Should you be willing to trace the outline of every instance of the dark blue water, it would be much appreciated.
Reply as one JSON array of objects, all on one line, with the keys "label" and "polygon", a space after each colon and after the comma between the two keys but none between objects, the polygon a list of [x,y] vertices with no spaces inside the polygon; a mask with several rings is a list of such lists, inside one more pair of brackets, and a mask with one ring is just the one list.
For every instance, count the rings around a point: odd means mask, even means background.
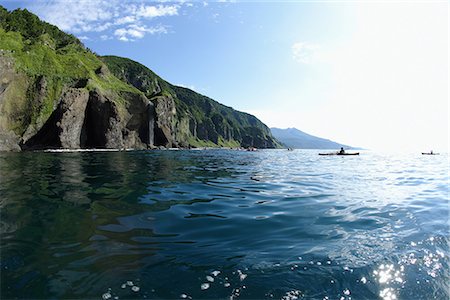
[{"label": "dark blue water", "polygon": [[318,156],[316,151],[299,151],[273,150],[250,152],[223,150],[191,151],[44,153],[0,153],[1,261],[1,298],[86,299],[178,299],[182,298],[235,299],[449,299],[449,156],[396,155],[365,152],[358,157]]}]

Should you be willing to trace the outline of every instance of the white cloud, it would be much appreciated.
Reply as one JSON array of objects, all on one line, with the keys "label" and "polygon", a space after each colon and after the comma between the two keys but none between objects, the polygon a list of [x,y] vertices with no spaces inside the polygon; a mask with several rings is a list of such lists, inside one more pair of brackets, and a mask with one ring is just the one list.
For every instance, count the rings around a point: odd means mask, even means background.
[{"label": "white cloud", "polygon": [[175,86],[177,86],[189,89],[194,91],[198,93],[206,93],[208,89],[205,87],[200,87],[190,84],[188,84],[176,83]]},{"label": "white cloud", "polygon": [[125,36],[120,36],[119,39],[121,41],[127,42],[131,40],[129,39]]},{"label": "white cloud", "polygon": [[173,16],[178,14],[178,5],[174,5],[166,6],[162,5],[154,6],[149,6],[141,5],[137,11],[136,10],[136,14],[138,17],[151,18],[167,16]]},{"label": "white cloud", "polygon": [[[110,22],[107,22],[101,25],[99,25],[92,29],[92,31],[99,32],[100,32],[104,31],[108,29],[112,26],[114,25]],[[86,31],[88,31],[87,29]]]},{"label": "white cloud", "polygon": [[[44,3],[40,1],[30,4],[29,9],[37,14],[44,20],[57,26],[64,31],[79,34],[93,32],[106,32],[112,34],[120,40],[125,41],[130,41],[143,38],[147,34],[168,33],[166,26],[160,25],[150,25],[149,21],[159,18],[177,16],[182,5],[187,5],[182,3],[174,4],[164,4],[150,5],[144,0],[134,2],[132,4],[117,0],[82,0],[76,1],[56,0],[52,0]],[[101,36],[109,36],[106,33]],[[100,37],[100,39],[105,40],[105,38]]]},{"label": "white cloud", "polygon": [[62,30],[76,33],[93,31],[98,27],[102,26],[113,17],[112,13],[116,4],[117,0],[106,1],[102,0],[98,1],[88,1],[84,0],[76,1],[63,1],[59,0],[43,4],[42,2],[38,2],[31,7],[41,18],[57,26]]},{"label": "white cloud", "polygon": [[197,91],[197,88],[193,85],[189,85],[177,83],[178,84],[174,84],[177,86],[189,89],[195,91]]},{"label": "white cloud", "polygon": [[293,59],[300,63],[306,64],[310,64],[316,62],[320,60],[320,47],[319,45],[307,42],[296,42],[291,47]]},{"label": "white cloud", "polygon": [[115,25],[120,25],[130,23],[132,23],[136,21],[136,18],[133,16],[124,16],[126,17],[122,17],[115,20]]},{"label": "white cloud", "polygon": [[146,33],[153,34],[161,34],[166,33],[168,32],[166,27],[162,25],[160,25],[149,27],[142,25],[141,26],[133,24],[125,28],[120,28],[114,31],[114,34],[119,40],[124,41],[135,41],[136,39],[140,39],[144,37]]},{"label": "white cloud", "polygon": [[100,38],[103,42],[104,41],[112,39],[113,38],[107,35],[101,35]]}]

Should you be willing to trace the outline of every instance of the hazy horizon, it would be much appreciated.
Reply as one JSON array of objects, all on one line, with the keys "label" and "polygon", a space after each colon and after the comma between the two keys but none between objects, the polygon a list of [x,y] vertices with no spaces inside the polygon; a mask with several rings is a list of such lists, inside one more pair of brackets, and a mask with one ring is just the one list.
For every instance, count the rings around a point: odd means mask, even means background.
[{"label": "hazy horizon", "polygon": [[116,55],[130,58],[147,66],[169,82],[195,90],[235,109],[253,114],[270,127],[284,128],[293,127],[310,134],[345,144],[374,150],[425,151],[447,152],[449,148],[448,51],[449,6],[447,1],[419,2],[376,2],[372,1],[342,2],[250,2],[228,1],[211,2],[165,1],[51,1],[1,1],[7,9],[27,8],[41,18],[80,38],[86,46],[101,55]]}]

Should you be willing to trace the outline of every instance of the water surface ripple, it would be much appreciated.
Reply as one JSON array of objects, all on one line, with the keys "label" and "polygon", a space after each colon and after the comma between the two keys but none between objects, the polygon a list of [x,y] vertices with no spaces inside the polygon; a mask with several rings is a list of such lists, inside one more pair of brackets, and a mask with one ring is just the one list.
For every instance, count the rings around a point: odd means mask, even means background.
[{"label": "water surface ripple", "polygon": [[449,156],[394,155],[364,152],[358,157],[322,157],[312,150],[270,150],[251,152],[224,150],[193,151],[89,152],[67,153],[0,153],[1,298],[78,299],[197,299],[298,299],[449,299]]}]

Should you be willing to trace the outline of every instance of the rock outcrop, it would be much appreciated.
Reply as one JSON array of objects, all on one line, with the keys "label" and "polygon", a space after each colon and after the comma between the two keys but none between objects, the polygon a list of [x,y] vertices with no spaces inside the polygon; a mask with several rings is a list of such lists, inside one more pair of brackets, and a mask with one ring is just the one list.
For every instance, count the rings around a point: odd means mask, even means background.
[{"label": "rock outcrop", "polygon": [[[8,97],[17,94],[17,91],[22,91],[21,86],[28,84],[26,76],[23,75],[16,72],[14,68],[14,61],[11,57],[7,56],[8,52],[4,50],[0,50],[0,151],[20,151],[20,137],[14,130],[17,126],[19,116],[18,113],[24,104],[19,102],[15,103],[8,101]],[[21,98],[18,94],[16,98]]]},{"label": "rock outcrop", "polygon": [[176,108],[175,103],[173,98],[169,96],[157,96],[152,99],[155,109],[156,136],[156,144],[161,145],[167,147],[173,147],[177,146],[176,140],[172,133],[175,131],[174,120],[175,122]]},{"label": "rock outcrop", "polygon": [[188,89],[172,85],[161,78],[146,67],[129,59],[117,57],[99,57],[87,48],[75,37],[61,31],[53,25],[40,21],[38,17],[26,10],[17,10],[10,12],[0,6],[0,151],[10,151],[61,148],[73,149],[86,148],[146,149],[156,147],[217,147],[221,146],[271,148],[279,146],[266,125],[253,116],[233,109]]},{"label": "rock outcrop", "polygon": [[279,146],[278,142],[273,138],[268,127],[255,117],[251,115],[237,111],[221,104],[207,97],[189,89],[172,85],[165,81],[143,65],[128,59],[115,56],[105,56],[101,58],[116,77],[140,90],[154,103],[156,113],[155,132],[155,144],[166,146],[196,146],[203,145],[256,147],[261,148],[275,148]]},{"label": "rock outcrop", "polygon": [[63,93],[57,107],[42,128],[33,136],[20,146],[24,149],[35,149],[56,148],[75,149],[84,148],[145,149],[153,146],[154,137],[153,133],[154,113],[153,104],[142,95],[127,94],[128,104],[126,109],[122,108],[114,101],[97,91],[90,92],[85,89],[69,88]]},{"label": "rock outcrop", "polygon": [[0,131],[0,151],[10,151],[17,152],[21,150],[20,145],[19,147],[20,139],[13,131]]}]

